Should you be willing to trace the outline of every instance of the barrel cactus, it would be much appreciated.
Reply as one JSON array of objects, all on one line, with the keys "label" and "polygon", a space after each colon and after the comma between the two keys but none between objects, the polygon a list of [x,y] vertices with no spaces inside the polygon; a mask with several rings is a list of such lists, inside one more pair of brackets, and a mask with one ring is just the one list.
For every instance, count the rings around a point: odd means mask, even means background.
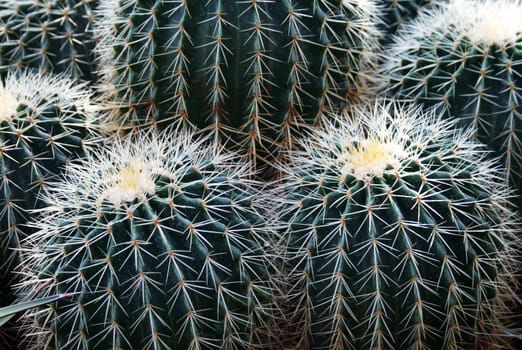
[{"label": "barrel cactus", "polygon": [[97,123],[96,109],[90,102],[91,93],[82,85],[75,84],[73,80],[60,76],[43,76],[39,72],[9,73],[5,81],[0,83],[0,232],[0,280],[4,295],[2,303],[8,303],[11,299],[9,290],[13,276],[11,272],[19,262],[19,254],[15,249],[20,248],[20,241],[33,231],[25,225],[29,217],[29,210],[40,208],[43,204],[38,195],[62,170],[71,159],[83,156],[85,149],[97,141]]},{"label": "barrel cactus", "polygon": [[104,103],[113,106],[110,119],[128,127],[147,125],[176,125],[184,129],[196,127],[213,135],[216,141],[249,153],[252,159],[277,159],[281,150],[290,146],[296,134],[303,126],[320,125],[325,115],[342,107],[349,101],[369,94],[369,73],[374,67],[374,52],[378,41],[377,16],[372,0],[264,0],[158,1],[106,0],[101,2],[101,21],[97,31],[100,42],[98,48],[102,70],[101,89]]},{"label": "barrel cactus", "polygon": [[68,74],[77,81],[95,81],[94,47],[96,40],[92,32],[94,17],[93,10],[97,7],[98,0],[1,0],[0,5],[0,74],[4,79],[8,70],[13,69],[23,70],[27,68],[39,69],[42,73],[47,74],[51,72]]},{"label": "barrel cactus", "polygon": [[522,189],[522,54],[522,2],[518,0],[483,1],[456,1],[438,10],[424,13],[397,33],[395,41],[385,53],[383,70],[389,94],[401,99],[411,100],[428,105],[436,105],[445,111],[446,116],[456,119],[460,127],[472,127],[475,131],[473,137],[488,145],[495,156],[502,158],[507,175],[518,189]]},{"label": "barrel cactus", "polygon": [[316,132],[310,140],[303,141],[303,150],[292,154],[290,163],[284,167],[286,175],[279,188],[283,193],[278,211],[288,228],[284,234],[290,273],[288,283],[291,287],[289,294],[295,324],[300,324],[302,345],[306,349],[417,349],[482,349],[512,349],[502,335],[508,312],[509,289],[516,266],[516,250],[515,219],[506,202],[510,195],[501,179],[500,167],[485,158],[486,152],[482,145],[469,141],[467,132],[454,131],[453,124],[438,117],[433,111],[423,112],[418,108],[389,104],[377,104],[371,108],[355,110],[356,119],[339,118],[335,127]]},{"label": "barrel cactus", "polygon": [[109,148],[96,150],[82,161],[70,165],[63,181],[56,183],[45,196],[48,207],[42,211],[42,217],[33,225],[40,230],[28,240],[29,251],[24,261],[28,275],[20,294],[31,296],[39,288],[37,297],[65,293],[79,293],[75,299],[65,299],[26,315],[27,319],[35,322],[27,332],[40,335],[34,344],[36,348],[85,349],[257,349],[268,348],[273,299],[270,230],[262,213],[266,206],[263,195],[253,180],[249,164],[232,154],[216,152],[203,141],[191,141],[192,135],[167,132],[163,135],[140,135],[114,142]]}]

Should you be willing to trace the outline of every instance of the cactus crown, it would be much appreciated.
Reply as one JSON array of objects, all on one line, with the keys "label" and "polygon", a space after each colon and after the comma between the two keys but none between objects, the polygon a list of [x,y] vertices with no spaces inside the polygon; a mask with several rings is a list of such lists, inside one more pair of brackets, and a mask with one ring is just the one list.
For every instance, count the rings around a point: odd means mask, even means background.
[{"label": "cactus crown", "polygon": [[[385,117],[381,122],[364,129],[360,129],[361,134],[358,134],[355,138],[349,137],[340,140],[341,149],[338,157],[338,161],[341,165],[341,175],[351,175],[359,179],[363,179],[367,176],[374,177],[372,176],[382,177],[385,171],[395,171],[399,170],[403,160],[408,157],[407,146],[401,134],[401,130],[395,130],[396,123],[390,123]],[[389,128],[393,130],[386,130]]]},{"label": "cactus crown", "polygon": [[[63,111],[62,116],[75,109],[80,110],[87,108],[86,112],[94,112],[95,108],[90,102],[91,92],[87,89],[85,83],[78,84],[63,74],[47,75],[41,73],[33,70],[28,70],[23,72],[10,71],[7,76],[0,84],[0,90],[2,105],[2,111],[6,110],[3,116],[10,114],[11,118],[17,115],[21,118],[28,117],[27,111],[30,111],[32,116],[36,116],[37,114],[45,109],[47,105],[58,104]],[[23,106],[31,108],[24,112],[18,111]],[[89,118],[86,123],[93,122]],[[17,110],[16,114],[13,110]]]},{"label": "cactus crown", "polygon": [[[474,2],[468,1],[460,1],[450,5],[449,10],[459,14],[467,13],[469,15],[462,19],[463,23],[463,34],[469,37],[472,41],[489,45],[501,45],[506,42],[516,42],[522,33],[522,23],[519,18],[522,18],[522,2],[518,1],[494,0],[489,0],[479,6]],[[456,6],[463,6],[466,10],[457,9]]]},{"label": "cactus crown", "polygon": [[[90,155],[81,162],[69,166],[67,174],[67,181],[65,187],[53,188],[53,195],[60,198],[64,207],[71,208],[76,207],[80,203],[87,203],[92,206],[93,210],[123,210],[136,203],[141,203],[155,197],[158,186],[165,181],[172,181],[172,186],[179,189],[176,181],[182,181],[187,172],[193,171],[197,172],[209,167],[213,169],[213,164],[219,164],[218,172],[226,173],[227,164],[232,163],[232,159],[236,159],[239,163],[234,176],[253,176],[251,171],[240,165],[244,164],[233,155],[210,149],[198,150],[199,147],[208,148],[207,139],[191,142],[192,135],[188,133],[174,133],[169,129],[160,136],[156,135],[150,132],[135,138],[130,137],[126,139],[116,141],[111,150],[103,150]],[[248,185],[251,181],[245,180],[242,185]],[[48,198],[48,202],[52,203],[52,199]],[[232,174],[230,180],[234,181]],[[68,193],[75,195],[64,195]]]},{"label": "cactus crown", "polygon": [[12,117],[16,116],[19,103],[17,96],[13,93],[2,83],[0,86],[0,119],[3,120],[8,121],[12,119]]},{"label": "cactus crown", "polygon": [[[400,107],[391,103],[376,104],[374,108],[364,107],[353,107],[352,111],[357,115],[356,121],[346,118],[340,121],[339,117],[325,128],[325,135],[313,133],[310,142],[303,140],[309,150],[319,147],[323,152],[321,157],[328,155],[327,159],[319,160],[313,157],[313,161],[322,161],[338,168],[339,174],[344,177],[351,176],[359,180],[376,177],[382,177],[384,173],[393,174],[402,172],[413,161],[417,161],[420,154],[431,140],[426,134],[439,128],[436,134],[437,138],[442,139],[449,134],[450,126],[456,122],[439,120],[440,126],[434,126],[425,122],[423,118],[414,119],[423,114],[420,108]],[[435,112],[431,110],[429,119],[435,119]],[[375,111],[370,113],[368,109]],[[298,157],[301,163],[302,158]]]},{"label": "cactus crown", "polygon": [[118,165],[111,169],[103,169],[103,175],[107,179],[100,184],[103,188],[102,192],[99,196],[99,205],[106,200],[112,203],[115,208],[119,208],[122,202],[131,202],[143,196],[147,196],[154,195],[155,191],[155,177],[161,173],[154,160],[146,159],[142,159],[141,155],[136,155],[136,158],[129,159],[128,163]]},{"label": "cactus crown", "polygon": [[357,146],[349,145],[347,150],[340,157],[344,164],[342,170],[343,175],[352,174],[359,179],[367,175],[374,175],[382,178],[384,170],[389,167],[396,168],[404,154],[400,145],[388,143],[373,139],[366,139],[360,141]]}]

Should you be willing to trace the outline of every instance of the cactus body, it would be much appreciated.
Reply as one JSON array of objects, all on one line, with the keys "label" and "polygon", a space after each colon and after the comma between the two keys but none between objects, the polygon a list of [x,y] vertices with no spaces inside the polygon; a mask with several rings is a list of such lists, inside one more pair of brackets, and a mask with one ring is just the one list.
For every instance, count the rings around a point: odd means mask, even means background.
[{"label": "cactus body", "polygon": [[245,150],[254,158],[277,158],[281,149],[291,144],[297,130],[306,125],[320,125],[325,114],[343,107],[352,97],[367,94],[367,74],[373,63],[373,51],[378,41],[372,1],[336,0],[317,0],[249,1],[227,0],[197,1],[127,1],[107,0],[101,5],[104,18],[99,29],[101,66],[104,71],[103,88],[106,102],[114,105],[112,118],[125,126],[165,123],[186,127],[196,127],[213,133],[216,140]]},{"label": "cactus body", "polygon": [[1,75],[4,79],[9,68],[23,70],[27,68],[39,69],[43,74],[54,73],[63,73],[67,74],[77,81],[95,81],[94,47],[96,41],[91,31],[93,22],[93,11],[97,4],[97,0],[68,0],[64,1],[52,0],[1,0],[0,5],[0,67]]},{"label": "cactus body", "polygon": [[[24,225],[29,217],[29,210],[40,208],[43,203],[38,199],[39,194],[54,177],[61,172],[69,160],[83,155],[85,149],[94,139],[96,124],[96,118],[89,102],[90,93],[86,90],[84,85],[76,85],[72,80],[59,76],[45,76],[32,72],[20,74],[10,74],[0,86],[0,218],[0,255],[2,288],[5,288],[5,295],[9,295],[10,282],[12,278],[11,272],[19,262],[19,254],[12,249],[20,248],[20,241],[33,231]],[[8,297],[4,302],[10,302]]]},{"label": "cactus body", "polygon": [[297,322],[301,324],[303,344],[305,349],[441,349],[509,349],[500,335],[506,310],[504,303],[510,272],[514,271],[514,246],[516,242],[512,216],[504,204],[508,193],[503,184],[498,184],[500,175],[495,163],[485,160],[485,148],[465,140],[468,135],[452,131],[450,124],[420,111],[391,105],[378,105],[368,110],[356,110],[354,121],[338,120],[339,126],[318,133],[290,158],[293,164],[286,166],[287,176],[281,187],[287,194],[279,210],[288,227],[285,239],[292,273],[290,278],[292,305]]},{"label": "cactus body", "polygon": [[267,325],[270,321],[272,292],[270,281],[269,238],[265,220],[261,214],[262,196],[249,178],[249,165],[230,155],[216,154],[203,142],[190,142],[191,136],[168,133],[162,137],[142,137],[138,140],[117,142],[109,149],[96,151],[83,162],[71,165],[64,180],[50,190],[46,201],[52,206],[44,211],[41,222],[34,224],[42,229],[30,239],[35,246],[23,261],[33,275],[27,282],[29,295],[34,291],[34,285],[44,285],[40,294],[44,296],[63,292],[80,294],[73,300],[63,300],[48,308],[37,311],[38,331],[30,330],[30,334],[40,334],[35,348],[116,349],[235,349],[264,348],[268,346]]},{"label": "cactus body", "polygon": [[388,93],[400,99],[412,100],[428,105],[436,105],[445,110],[447,116],[456,119],[460,127],[472,127],[475,131],[473,137],[488,145],[495,155],[503,159],[506,172],[512,182],[518,189],[522,189],[522,133],[522,26],[519,20],[522,16],[522,2],[515,0],[498,1],[462,1],[447,5],[439,10],[423,14],[397,34],[396,40],[386,52],[384,70]]}]

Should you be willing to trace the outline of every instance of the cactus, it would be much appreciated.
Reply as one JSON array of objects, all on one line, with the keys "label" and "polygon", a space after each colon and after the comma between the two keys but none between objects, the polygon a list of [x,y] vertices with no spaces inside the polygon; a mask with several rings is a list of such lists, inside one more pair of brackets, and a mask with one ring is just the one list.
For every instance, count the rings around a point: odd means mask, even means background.
[{"label": "cactus", "polygon": [[[457,119],[459,127],[472,127],[475,131],[473,137],[488,145],[496,157],[502,157],[507,176],[515,187],[522,189],[522,145],[521,141],[522,119],[522,21],[522,2],[518,0],[499,0],[495,1],[460,1],[452,3],[430,13],[424,13],[397,33],[395,41],[385,53],[383,69],[387,93],[401,99],[414,101],[428,105],[436,105],[445,111],[446,116]],[[522,209],[522,196],[518,203]]]},{"label": "cactus", "polygon": [[211,133],[218,144],[222,144],[245,151],[254,159],[274,160],[280,156],[281,149],[291,147],[293,138],[304,126],[321,125],[326,114],[341,108],[357,96],[369,94],[369,73],[374,67],[374,53],[378,40],[376,13],[373,2],[368,0],[281,0],[248,1],[236,0],[186,1],[131,1],[105,0],[100,6],[103,19],[97,31],[100,42],[98,49],[103,72],[100,80],[104,103],[112,105],[111,119],[127,127],[147,125],[176,125],[182,128],[196,128]]},{"label": "cactus", "polygon": [[65,293],[79,293],[78,297],[61,301],[26,315],[26,319],[37,322],[27,332],[40,335],[34,344],[36,348],[107,349],[261,349],[269,346],[268,330],[272,315],[272,296],[269,228],[261,213],[266,205],[246,162],[231,154],[216,152],[202,140],[192,142],[193,135],[167,132],[162,135],[138,135],[137,139],[127,138],[113,143],[109,148],[97,150],[82,161],[70,165],[63,181],[56,183],[45,196],[50,207],[43,210],[41,218],[33,225],[40,230],[28,240],[28,252],[24,261],[28,277],[22,285],[20,295],[34,295],[35,286],[41,286],[37,297]]},{"label": "cactus", "polygon": [[0,76],[4,79],[9,68],[23,70],[29,67],[40,70],[43,74],[54,73],[64,73],[69,75],[77,81],[95,81],[96,77],[94,73],[95,66],[93,49],[97,40],[91,31],[94,19],[93,10],[97,7],[98,0],[1,0],[0,5]]},{"label": "cactus", "polygon": [[378,103],[370,108],[356,109],[352,120],[339,117],[336,124],[317,132],[303,142],[303,150],[292,154],[288,165],[283,166],[286,175],[277,191],[284,192],[277,211],[288,228],[284,235],[288,264],[291,269],[288,282],[290,286],[288,303],[294,311],[294,323],[300,325],[303,349],[387,349],[392,350],[419,349],[511,349],[502,335],[507,316],[508,291],[516,266],[518,239],[515,234],[515,219],[507,204],[510,192],[501,180],[500,166],[486,158],[485,146],[468,140],[470,133],[455,131],[453,124],[431,111],[425,112],[413,107]]},{"label": "cactus", "polygon": [[445,0],[378,0],[377,3],[380,7],[382,12],[381,16],[384,22],[383,31],[387,34],[382,37],[383,44],[388,44],[392,39],[397,30],[407,21],[417,17],[421,10],[433,8],[447,1]]},{"label": "cactus", "polygon": [[19,264],[19,254],[15,249],[20,247],[20,241],[33,232],[25,224],[30,215],[28,210],[37,209],[43,205],[38,195],[71,159],[82,156],[85,149],[95,142],[97,119],[94,108],[89,101],[91,93],[86,90],[84,85],[77,85],[71,79],[60,76],[44,76],[40,73],[28,72],[18,74],[13,72],[8,74],[5,81],[0,84],[0,219],[0,272],[1,288],[5,298],[1,304],[9,303],[12,298],[10,290],[14,267]]}]

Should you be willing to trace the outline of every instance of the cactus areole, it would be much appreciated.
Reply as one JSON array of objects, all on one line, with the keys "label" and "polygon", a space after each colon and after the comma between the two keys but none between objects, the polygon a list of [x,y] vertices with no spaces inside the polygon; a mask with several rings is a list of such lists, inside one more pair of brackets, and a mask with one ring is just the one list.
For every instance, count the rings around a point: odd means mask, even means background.
[{"label": "cactus areole", "polygon": [[102,3],[103,20],[98,34],[101,39],[99,48],[104,79],[102,88],[107,101],[114,104],[113,118],[124,125],[155,123],[168,123],[205,129],[213,133],[218,141],[246,149],[253,156],[273,158],[277,153],[278,146],[289,146],[297,129],[304,125],[320,125],[326,114],[344,107],[349,100],[367,92],[367,72],[372,64],[377,37],[370,1],[336,0],[291,1],[287,0],[240,1],[235,0],[187,1],[124,1],[108,0]]}]

